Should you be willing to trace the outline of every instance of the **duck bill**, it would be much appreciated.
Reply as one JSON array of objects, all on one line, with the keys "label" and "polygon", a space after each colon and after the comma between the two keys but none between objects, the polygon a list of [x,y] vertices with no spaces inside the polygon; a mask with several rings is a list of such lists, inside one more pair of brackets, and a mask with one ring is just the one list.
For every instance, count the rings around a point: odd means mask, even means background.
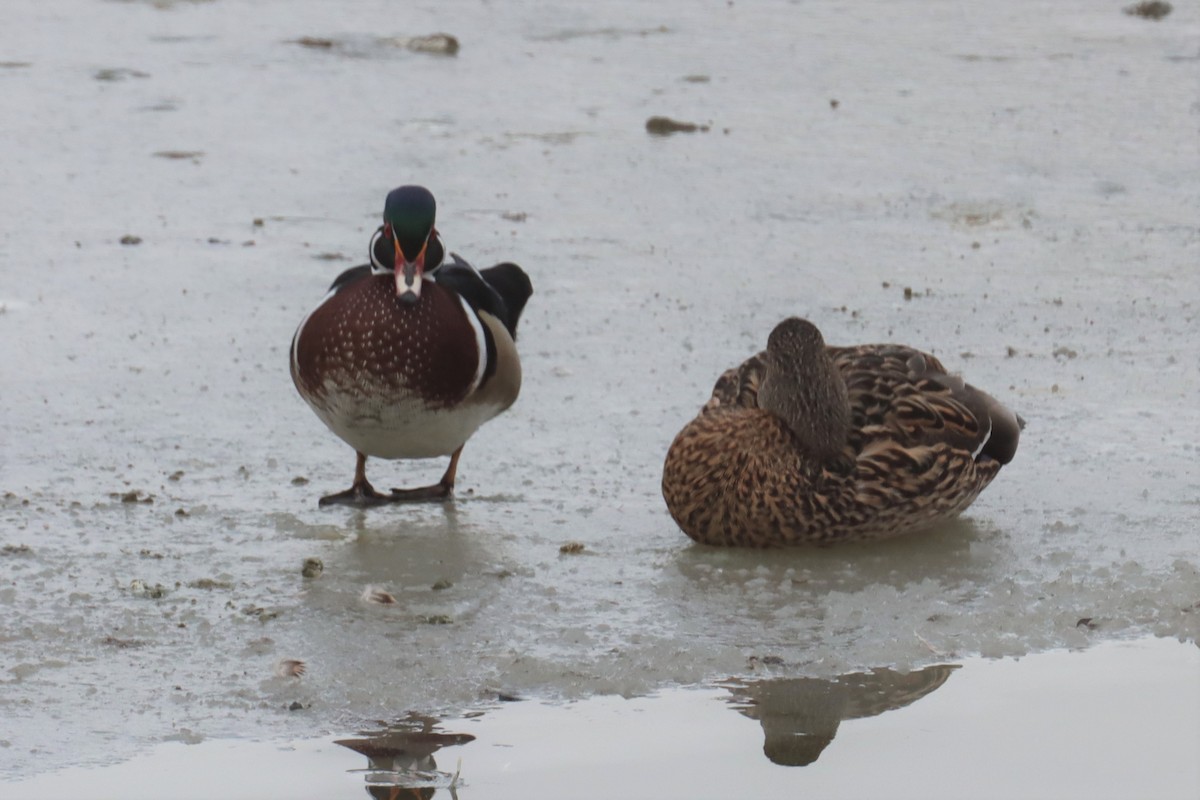
[{"label": "duck bill", "polygon": [[410,305],[416,304],[419,300],[422,284],[427,243],[423,245],[421,251],[414,260],[409,261],[402,251],[398,240],[393,233],[395,256],[394,270],[397,295],[403,303]]}]

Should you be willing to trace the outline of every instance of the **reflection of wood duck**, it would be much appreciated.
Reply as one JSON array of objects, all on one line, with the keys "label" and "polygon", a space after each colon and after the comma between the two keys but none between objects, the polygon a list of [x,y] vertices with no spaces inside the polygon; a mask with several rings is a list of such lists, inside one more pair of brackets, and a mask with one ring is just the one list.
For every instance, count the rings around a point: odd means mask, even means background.
[{"label": "reflection of wood duck", "polygon": [[907,706],[942,686],[957,667],[953,665],[937,665],[907,673],[881,669],[866,673],[851,673],[832,680],[809,678],[764,680],[731,686],[732,702],[744,716],[759,720],[764,732],[764,754],[774,763],[786,766],[803,766],[813,763],[833,739],[842,720],[865,718]]},{"label": "reflection of wood duck", "polygon": [[[446,498],[453,492],[459,456],[467,439],[484,423],[511,406],[521,389],[521,368],[515,345],[518,320],[533,290],[528,276],[516,264],[504,263],[479,271],[454,255],[448,260],[435,226],[435,198],[425,187],[403,186],[388,194],[381,227],[371,245],[371,264],[348,269],[335,280],[321,303],[302,320],[291,347],[291,375],[301,396],[332,431],[357,451],[355,478],[350,490],[321,498],[321,504],[339,503],[359,505]],[[450,464],[438,484],[380,494],[366,481],[366,458],[413,459],[450,456]]]},{"label": "reflection of wood duck", "polygon": [[440,733],[432,730],[437,721],[426,717],[416,716],[403,725],[418,725],[420,729],[389,729],[365,738],[336,740],[335,743],[366,756],[370,770],[394,774],[385,784],[373,783],[366,787],[372,797],[389,800],[426,800],[433,797],[438,785],[430,785],[438,776],[436,762],[432,755],[442,748],[469,743],[475,739],[474,735],[458,733]]},{"label": "reflection of wood duck", "polygon": [[702,412],[684,427],[670,446],[663,469],[662,490],[669,512],[686,534],[702,543],[714,545],[771,546],[875,539],[900,534],[953,516],[965,509],[1015,455],[1022,422],[992,397],[948,373],[934,356],[897,344],[827,347],[818,329],[806,320],[790,317],[777,325],[768,338],[767,349],[722,374]]}]

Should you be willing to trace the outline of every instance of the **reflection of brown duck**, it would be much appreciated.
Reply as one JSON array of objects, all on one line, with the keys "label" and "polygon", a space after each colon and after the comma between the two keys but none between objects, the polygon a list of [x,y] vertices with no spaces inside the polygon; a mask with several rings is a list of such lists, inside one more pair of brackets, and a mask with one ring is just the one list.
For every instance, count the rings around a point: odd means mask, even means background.
[{"label": "reflection of brown duck", "polygon": [[786,766],[804,766],[813,763],[833,739],[841,721],[874,716],[909,705],[940,687],[957,667],[953,665],[936,665],[907,674],[882,668],[868,673],[851,673],[832,680],[809,678],[763,680],[730,686],[732,702],[741,713],[760,722],[764,732],[764,754],[774,763]]},{"label": "reflection of brown duck", "polygon": [[384,784],[368,778],[367,794],[382,800],[427,800],[436,794],[439,774],[433,754],[443,747],[466,744],[476,738],[471,734],[439,733],[432,730],[437,721],[424,717],[414,717],[398,726],[381,731],[363,738],[336,740],[335,744],[343,746],[367,757],[369,770],[393,774]]}]

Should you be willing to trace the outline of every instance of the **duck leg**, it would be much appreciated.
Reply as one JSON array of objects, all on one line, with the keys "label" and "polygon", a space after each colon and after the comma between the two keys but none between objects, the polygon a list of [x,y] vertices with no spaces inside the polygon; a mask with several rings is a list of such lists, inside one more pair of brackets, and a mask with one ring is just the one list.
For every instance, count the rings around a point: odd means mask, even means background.
[{"label": "duck leg", "polygon": [[385,498],[387,502],[414,502],[428,500],[444,500],[452,496],[455,483],[457,467],[463,446],[461,446],[451,454],[450,464],[440,481],[433,485],[411,489],[393,489],[390,495]]},{"label": "duck leg", "polygon": [[363,507],[378,505],[390,502],[390,496],[377,492],[367,480],[365,475],[366,455],[360,452],[356,452],[357,457],[354,481],[349,489],[339,493],[321,497],[319,501],[319,506],[344,505]]}]

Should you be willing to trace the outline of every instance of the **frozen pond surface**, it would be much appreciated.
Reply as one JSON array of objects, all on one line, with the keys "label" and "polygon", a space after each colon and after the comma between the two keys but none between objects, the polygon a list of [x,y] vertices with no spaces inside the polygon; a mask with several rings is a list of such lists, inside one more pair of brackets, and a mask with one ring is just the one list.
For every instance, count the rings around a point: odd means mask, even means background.
[{"label": "frozen pond surface", "polygon": [[[770,669],[776,677],[831,677],[1155,636],[1194,642],[1200,632],[1200,362],[1200,160],[1197,156],[1200,9],[1186,3],[1157,23],[1093,2],[958,3],[454,3],[178,2],[6,0],[0,13],[0,214],[0,775],[17,776],[129,758],[156,743],[234,737],[292,741],[417,712],[450,717],[503,695],[551,699],[646,693]],[[657,489],[662,455],[723,370],[761,347],[774,322],[790,313],[810,317],[833,343],[894,340],[928,349],[1029,420],[1018,456],[960,522],[907,540],[824,551],[733,553],[693,547],[668,518]],[[387,190],[405,181],[427,184],[440,198],[439,228],[450,247],[480,265],[511,258],[528,269],[536,290],[522,323],[523,398],[466,446],[454,504],[376,511],[318,510],[317,496],[349,485],[354,454],[323,428],[291,388],[286,359],[292,330],[339,270],[362,260]],[[445,462],[370,465],[377,486],[402,486],[437,479]],[[644,121],[659,114],[710,125],[708,132],[650,137]],[[444,30],[461,40],[456,57],[412,51],[407,39]],[[306,662],[301,680],[276,676],[282,659]],[[320,579],[300,576],[305,557],[324,560]],[[370,586],[392,593],[394,605],[364,602]]]}]

